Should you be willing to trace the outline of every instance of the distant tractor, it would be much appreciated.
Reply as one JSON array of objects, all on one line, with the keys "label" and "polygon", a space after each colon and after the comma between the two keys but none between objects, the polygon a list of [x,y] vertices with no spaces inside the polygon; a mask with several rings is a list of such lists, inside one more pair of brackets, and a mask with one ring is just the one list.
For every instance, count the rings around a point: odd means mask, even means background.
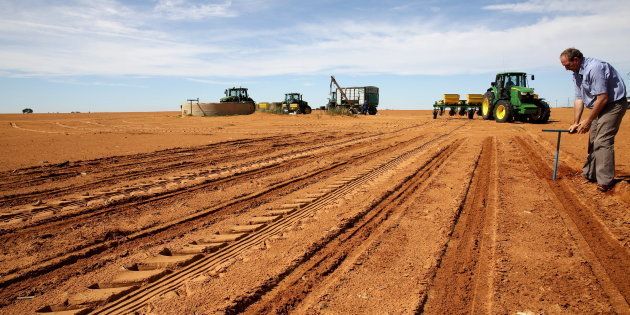
[{"label": "distant tractor", "polygon": [[282,104],[283,111],[287,113],[306,114],[311,114],[312,110],[308,103],[302,99],[302,94],[298,93],[285,93],[285,99]]},{"label": "distant tractor", "polygon": [[34,111],[30,108],[24,108],[22,111],[23,114],[32,114],[33,112]]},{"label": "distant tractor", "polygon": [[[527,74],[522,72],[507,72],[497,74],[494,82],[491,82],[491,86],[484,95],[481,108],[481,113],[484,120],[494,120],[499,123],[510,122],[515,120],[524,122],[528,121],[532,123],[547,123],[550,117],[550,108],[547,102],[534,93],[534,89],[529,87],[527,83]],[[530,79],[534,80],[533,74]]]},{"label": "distant tractor", "polygon": [[245,102],[249,103],[249,102],[253,103],[254,101],[248,95],[248,90],[247,88],[237,87],[239,88],[234,87],[225,90],[225,97],[221,98],[220,101],[221,103],[234,102],[242,103]]},{"label": "distant tractor", "polygon": [[246,115],[254,113],[256,108],[255,102],[249,97],[247,88],[237,87],[239,88],[234,87],[225,90],[225,97],[221,98],[218,103],[210,103],[200,102],[199,98],[193,99],[189,99],[184,103],[180,105],[181,115],[183,116],[218,116],[241,115]]},{"label": "distant tractor", "polygon": [[330,90],[330,95],[328,103],[326,107],[329,110],[343,109],[352,114],[364,114],[375,115],[377,112],[377,108],[379,101],[379,88],[374,86],[354,87],[340,87],[335,78],[331,75]]}]

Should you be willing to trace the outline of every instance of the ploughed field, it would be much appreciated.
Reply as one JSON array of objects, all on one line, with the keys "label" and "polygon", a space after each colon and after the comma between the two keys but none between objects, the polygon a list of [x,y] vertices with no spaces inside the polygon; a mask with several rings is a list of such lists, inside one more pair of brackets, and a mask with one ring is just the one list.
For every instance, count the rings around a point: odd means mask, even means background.
[{"label": "ploughed field", "polygon": [[594,184],[583,182],[579,173],[586,151],[587,136],[563,134],[558,181],[551,180],[556,134],[541,133],[541,129],[567,128],[571,121],[572,109],[553,109],[549,125],[494,122],[442,116],[432,120],[431,111],[380,111],[378,116],[330,116],[317,111],[305,116],[262,114],[228,117],[178,117],[176,113],[128,113],[0,115],[0,137],[0,314],[54,313],[75,314],[310,313],[419,313],[440,314],[469,313],[630,313],[630,120],[626,117],[616,143],[618,183],[610,193],[598,193]]}]

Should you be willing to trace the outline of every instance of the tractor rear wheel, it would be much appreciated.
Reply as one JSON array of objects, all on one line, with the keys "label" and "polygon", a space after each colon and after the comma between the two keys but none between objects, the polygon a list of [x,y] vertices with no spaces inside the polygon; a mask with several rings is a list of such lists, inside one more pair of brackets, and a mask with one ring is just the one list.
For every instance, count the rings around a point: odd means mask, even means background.
[{"label": "tractor rear wheel", "polygon": [[302,110],[303,114],[311,114],[312,110],[310,106],[307,105],[306,104]]},{"label": "tractor rear wheel", "polygon": [[493,104],[494,96],[492,92],[485,92],[481,108],[481,114],[484,120],[491,120],[495,117],[493,117],[494,109],[492,105]]},{"label": "tractor rear wheel", "polygon": [[502,101],[498,101],[494,109],[494,114],[495,120],[497,123],[501,123],[508,122],[512,121],[513,116],[512,113],[512,106],[506,101],[504,100],[500,100]]},{"label": "tractor rear wheel", "polygon": [[529,117],[530,122],[533,123],[547,123],[550,117],[550,109],[548,105],[544,102],[540,102],[538,105],[538,109],[537,113],[534,114]]},{"label": "tractor rear wheel", "polygon": [[372,106],[368,108],[368,114],[371,115],[376,115],[377,111],[377,108]]}]

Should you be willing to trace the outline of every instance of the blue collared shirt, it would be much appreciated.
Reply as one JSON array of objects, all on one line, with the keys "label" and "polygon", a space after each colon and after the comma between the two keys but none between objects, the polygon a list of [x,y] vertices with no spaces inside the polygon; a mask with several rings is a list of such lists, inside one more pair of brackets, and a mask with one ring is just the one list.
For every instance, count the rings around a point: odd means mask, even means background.
[{"label": "blue collared shirt", "polygon": [[577,99],[583,100],[585,107],[592,108],[597,95],[606,93],[608,96],[608,103],[618,101],[626,97],[626,88],[623,79],[613,67],[609,63],[592,58],[584,57],[578,73],[573,73],[573,77],[575,85],[575,95]]}]

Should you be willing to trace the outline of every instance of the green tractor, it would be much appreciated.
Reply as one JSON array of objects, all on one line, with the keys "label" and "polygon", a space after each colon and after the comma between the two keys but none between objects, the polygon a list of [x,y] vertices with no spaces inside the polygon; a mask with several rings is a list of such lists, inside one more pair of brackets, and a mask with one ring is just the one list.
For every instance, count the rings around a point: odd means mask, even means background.
[{"label": "green tractor", "polygon": [[247,88],[237,87],[239,88],[234,87],[225,90],[225,97],[221,98],[220,101],[222,103],[233,102],[242,103],[249,102],[254,103],[253,99],[248,96],[248,90]]},{"label": "green tractor", "polygon": [[285,99],[282,104],[283,111],[287,113],[306,114],[311,114],[312,110],[308,103],[302,99],[302,94],[298,93],[285,93]]},{"label": "green tractor", "polygon": [[[524,122],[528,121],[532,123],[547,123],[550,117],[550,108],[547,102],[534,93],[534,89],[529,87],[527,83],[527,74],[522,72],[507,72],[497,74],[494,82],[491,82],[491,86],[484,95],[481,108],[481,113],[484,120],[494,120],[499,123],[515,121],[515,120]],[[530,79],[534,80],[533,74]]]}]

